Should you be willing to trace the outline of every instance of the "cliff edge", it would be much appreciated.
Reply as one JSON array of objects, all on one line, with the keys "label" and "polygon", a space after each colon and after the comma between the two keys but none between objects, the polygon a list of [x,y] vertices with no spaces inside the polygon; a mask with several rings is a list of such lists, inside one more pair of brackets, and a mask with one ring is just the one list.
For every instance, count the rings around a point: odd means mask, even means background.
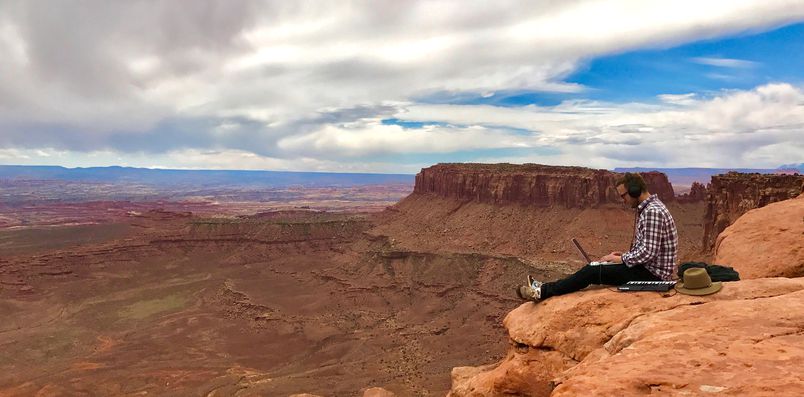
[{"label": "cliff edge", "polygon": [[[620,293],[606,288],[587,290],[534,303],[524,303],[507,315],[503,322],[510,338],[507,356],[497,363],[480,367],[459,367],[452,370],[451,397],[525,395],[532,396],[619,395],[640,395],[656,393],[673,396],[714,394],[763,396],[804,395],[804,286],[804,278],[750,278],[782,273],[781,268],[794,268],[804,246],[801,240],[804,200],[803,196],[752,211],[725,232],[717,256],[734,258],[732,264],[743,273],[743,281],[725,283],[721,291],[712,295],[698,296],[654,292]],[[756,255],[741,253],[742,246],[762,250],[772,249],[781,254],[756,260]],[[752,234],[750,230],[754,221],[766,227]],[[779,233],[766,233],[775,228]]]},{"label": "cliff edge", "polygon": [[729,173],[713,176],[708,191],[706,212],[704,216],[704,235],[702,245],[704,250],[711,250],[716,249],[715,245],[718,235],[745,213],[753,209],[760,208],[772,203],[781,201],[796,197],[804,191],[804,175],[795,174],[791,175],[752,174],[729,172]]},{"label": "cliff edge", "polygon": [[[608,204],[622,204],[621,200],[613,186],[617,178],[622,175],[610,171],[580,167],[550,166],[534,164],[515,165],[511,164],[466,164],[440,164],[422,169],[416,177],[414,194],[434,194],[440,197],[491,204],[517,204],[542,207],[556,205],[561,205],[568,208],[593,208]],[[665,202],[675,201],[673,189],[665,174],[658,172],[640,173],[646,181],[650,191],[659,195],[660,199]]]},{"label": "cliff edge", "polygon": [[[529,164],[522,165],[500,164],[440,164],[423,169],[417,176],[414,192],[376,217],[375,227],[370,234],[390,237],[396,248],[412,251],[460,253],[478,253],[519,257],[544,267],[548,261],[565,263],[566,272],[583,263],[570,242],[570,238],[578,238],[591,256],[598,257],[615,250],[628,250],[633,235],[634,211],[623,204],[614,187],[615,180],[622,174],[580,167],[564,167]],[[643,173],[650,191],[658,194],[668,205],[679,227],[681,260],[699,260],[704,202],[680,203],[674,200],[672,187],[664,174],[656,172]]]}]

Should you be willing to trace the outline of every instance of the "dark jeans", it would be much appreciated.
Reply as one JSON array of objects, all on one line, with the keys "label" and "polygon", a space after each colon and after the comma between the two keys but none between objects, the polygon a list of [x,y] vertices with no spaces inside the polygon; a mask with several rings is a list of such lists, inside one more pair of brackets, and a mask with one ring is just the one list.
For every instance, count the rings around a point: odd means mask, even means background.
[{"label": "dark jeans", "polygon": [[623,264],[616,265],[604,265],[594,266],[586,265],[574,274],[564,279],[553,282],[546,282],[541,287],[541,300],[554,296],[566,294],[580,290],[592,284],[616,285],[620,285],[630,281],[659,281],[660,279],[644,267],[640,265],[629,267]]}]

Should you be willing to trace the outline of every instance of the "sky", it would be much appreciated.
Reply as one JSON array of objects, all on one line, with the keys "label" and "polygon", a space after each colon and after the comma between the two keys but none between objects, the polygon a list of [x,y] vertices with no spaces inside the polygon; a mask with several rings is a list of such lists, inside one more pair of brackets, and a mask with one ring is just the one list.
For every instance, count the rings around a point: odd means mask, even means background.
[{"label": "sky", "polygon": [[804,1],[704,1],[470,1],[125,1],[0,0],[0,165],[122,166],[186,169],[244,169],[349,172],[412,173],[439,162],[532,163],[594,167],[711,167],[772,168],[804,160]]}]

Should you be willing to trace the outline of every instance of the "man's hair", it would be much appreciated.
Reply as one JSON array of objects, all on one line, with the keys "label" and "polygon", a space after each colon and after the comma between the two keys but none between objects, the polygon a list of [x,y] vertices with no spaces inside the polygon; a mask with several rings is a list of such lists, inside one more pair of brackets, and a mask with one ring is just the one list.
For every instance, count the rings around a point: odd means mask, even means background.
[{"label": "man's hair", "polygon": [[640,190],[640,192],[644,192],[648,190],[646,183],[640,174],[627,172],[620,178],[616,181],[615,186],[624,185],[627,191],[630,191],[634,187],[638,187]]}]

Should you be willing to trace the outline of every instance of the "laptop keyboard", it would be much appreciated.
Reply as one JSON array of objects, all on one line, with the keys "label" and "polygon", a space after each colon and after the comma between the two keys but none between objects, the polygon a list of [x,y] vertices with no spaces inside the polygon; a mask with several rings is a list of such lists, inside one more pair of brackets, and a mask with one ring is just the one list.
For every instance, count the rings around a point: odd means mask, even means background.
[{"label": "laptop keyboard", "polygon": [[676,283],[676,281],[632,281],[618,287],[618,291],[667,291],[673,287]]}]

